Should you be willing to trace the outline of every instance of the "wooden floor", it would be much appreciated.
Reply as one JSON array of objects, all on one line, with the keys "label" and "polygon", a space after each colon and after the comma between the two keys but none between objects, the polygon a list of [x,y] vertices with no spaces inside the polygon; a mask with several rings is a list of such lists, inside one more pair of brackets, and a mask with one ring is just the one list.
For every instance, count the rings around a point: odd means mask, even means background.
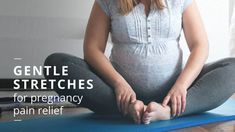
[{"label": "wooden floor", "polygon": [[[231,121],[227,122],[224,122],[220,123],[212,124],[201,126],[189,128],[176,130],[171,132],[235,132],[235,121]],[[63,114],[81,114],[88,113],[91,112],[87,109],[83,108],[65,108],[63,112]],[[0,118],[0,122],[5,121],[12,121],[16,118],[13,117],[13,112],[11,111],[7,111],[9,112],[3,112]],[[33,115],[35,116],[29,116],[31,117],[26,116],[21,117],[21,119],[25,119],[34,118],[38,117],[38,115]],[[235,95],[231,98],[234,98],[235,100]]]}]

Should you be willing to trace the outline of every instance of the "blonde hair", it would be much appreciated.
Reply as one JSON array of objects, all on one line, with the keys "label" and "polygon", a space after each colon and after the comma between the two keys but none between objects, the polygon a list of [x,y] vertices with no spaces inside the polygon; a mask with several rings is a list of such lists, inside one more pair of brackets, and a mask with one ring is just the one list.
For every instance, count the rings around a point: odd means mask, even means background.
[{"label": "blonde hair", "polygon": [[[133,10],[134,6],[138,4],[139,1],[140,3],[140,0],[119,0],[120,7],[120,11],[122,15],[126,15]],[[159,10],[163,10],[165,8],[165,4],[163,0],[153,0],[154,2],[155,7]]]}]

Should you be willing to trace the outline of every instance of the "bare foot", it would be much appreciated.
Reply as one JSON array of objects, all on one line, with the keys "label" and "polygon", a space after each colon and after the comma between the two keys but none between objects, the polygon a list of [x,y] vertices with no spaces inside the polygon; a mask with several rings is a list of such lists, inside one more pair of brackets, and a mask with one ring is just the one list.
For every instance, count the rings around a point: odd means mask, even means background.
[{"label": "bare foot", "polygon": [[136,100],[134,103],[130,104],[129,108],[128,113],[135,122],[135,123],[140,124],[141,122],[141,118],[147,106],[145,106],[143,102],[139,100]]},{"label": "bare foot", "polygon": [[168,106],[165,107],[160,104],[159,104],[155,102],[150,102],[147,107],[144,113],[142,118],[142,122],[145,124],[149,124],[151,122],[159,120],[169,120],[171,115],[170,111],[170,107]]}]

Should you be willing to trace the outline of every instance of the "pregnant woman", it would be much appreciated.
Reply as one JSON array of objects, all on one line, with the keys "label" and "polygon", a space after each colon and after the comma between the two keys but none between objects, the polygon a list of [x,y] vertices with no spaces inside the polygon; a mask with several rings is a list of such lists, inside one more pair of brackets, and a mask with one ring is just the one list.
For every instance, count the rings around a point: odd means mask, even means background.
[{"label": "pregnant woman", "polygon": [[[235,91],[235,58],[229,58],[223,59],[212,63],[204,64],[208,56],[208,43],[206,34],[196,4],[194,0],[96,0],[93,6],[86,32],[84,44],[84,60],[71,55],[60,53],[55,53],[49,56],[45,61],[45,65],[50,66],[56,66],[59,68],[64,65],[69,67],[69,75],[66,79],[94,79],[94,88],[91,90],[66,90],[54,89],[61,95],[84,95],[84,98],[80,106],[87,107],[96,113],[107,114],[122,114],[132,118],[137,123],[142,123],[146,124],[158,120],[166,120],[183,116],[207,111],[217,107],[226,101]],[[179,45],[179,40],[183,29],[190,52],[186,65],[182,68],[182,51]],[[109,59],[105,57],[104,53],[109,33],[111,35],[113,46]],[[49,75],[46,78],[62,79],[67,77]]]}]

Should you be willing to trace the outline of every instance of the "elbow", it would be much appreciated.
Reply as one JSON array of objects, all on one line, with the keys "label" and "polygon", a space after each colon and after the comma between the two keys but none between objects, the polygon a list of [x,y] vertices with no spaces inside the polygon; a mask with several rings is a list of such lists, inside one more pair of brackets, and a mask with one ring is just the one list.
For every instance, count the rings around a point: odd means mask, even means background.
[{"label": "elbow", "polygon": [[207,60],[209,56],[209,46],[207,46],[205,53],[205,59]]},{"label": "elbow", "polygon": [[89,57],[88,56],[84,54],[84,61],[89,62]]},{"label": "elbow", "polygon": [[202,49],[204,54],[205,60],[207,60],[209,56],[209,45],[207,41],[203,44],[202,45]]},{"label": "elbow", "polygon": [[88,46],[84,45],[83,52],[84,59],[86,62],[90,62],[88,61],[90,60],[92,51],[91,50]]},{"label": "elbow", "polygon": [[88,61],[87,60],[89,59],[89,55],[87,51],[87,50],[84,49],[83,52],[84,60]]},{"label": "elbow", "polygon": [[204,45],[203,45],[198,48],[198,52],[205,61],[208,59],[209,55],[209,48],[208,44]]},{"label": "elbow", "polygon": [[95,60],[101,51],[99,50],[100,49],[94,46],[92,46],[84,45],[83,51],[84,53],[83,52],[84,59],[86,62],[91,63],[93,60],[94,62],[94,58]]},{"label": "elbow", "polygon": [[208,59],[209,55],[209,45],[207,41],[203,43],[202,42],[194,44],[193,43],[193,47],[192,45],[190,52],[191,50],[191,53],[199,54],[201,58],[205,60],[206,61]]},{"label": "elbow", "polygon": [[199,52],[198,50],[199,54],[201,54],[201,55],[206,61],[208,59],[209,55],[209,47],[208,43],[204,43],[200,45],[202,46],[199,47]]}]

